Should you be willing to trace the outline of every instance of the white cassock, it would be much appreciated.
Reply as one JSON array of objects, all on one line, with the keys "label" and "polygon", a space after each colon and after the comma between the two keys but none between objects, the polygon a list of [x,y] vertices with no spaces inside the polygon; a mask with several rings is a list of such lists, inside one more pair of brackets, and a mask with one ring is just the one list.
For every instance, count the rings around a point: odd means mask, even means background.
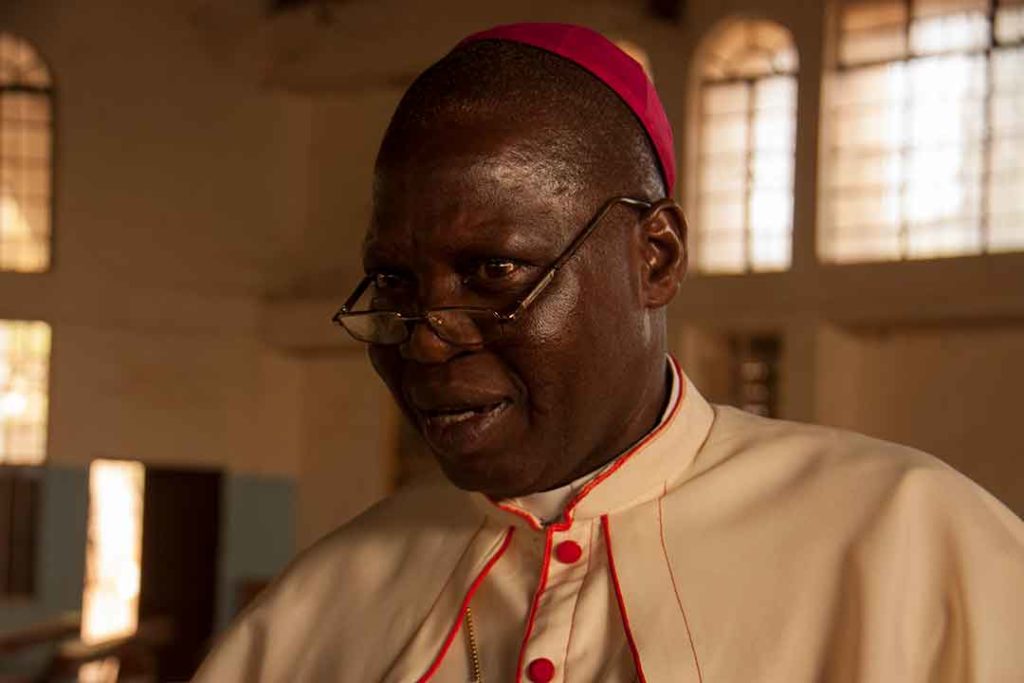
[{"label": "white cassock", "polygon": [[638,444],[572,493],[554,521],[544,524],[551,495],[498,503],[447,486],[403,492],[378,504],[304,553],[230,629],[196,676],[201,683],[471,681],[473,659],[465,614],[468,605],[483,681],[746,683],[806,683],[1024,682],[1024,523],[994,498],[935,458],[911,449],[836,430],[759,418],[731,408],[709,405],[673,363],[673,396],[659,425]]}]

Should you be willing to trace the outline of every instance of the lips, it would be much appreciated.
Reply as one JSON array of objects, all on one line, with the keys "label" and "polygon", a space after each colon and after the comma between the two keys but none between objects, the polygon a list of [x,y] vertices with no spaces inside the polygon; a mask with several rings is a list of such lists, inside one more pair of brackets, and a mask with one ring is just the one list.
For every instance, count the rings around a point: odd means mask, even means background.
[{"label": "lips", "polygon": [[422,421],[428,426],[443,429],[481,418],[487,417],[506,407],[509,401],[503,400],[481,405],[462,405],[431,409],[417,409]]},{"label": "lips", "polygon": [[512,401],[506,398],[482,397],[471,399],[459,399],[435,397],[440,400],[412,402],[422,434],[435,450],[449,458],[461,460],[472,453],[478,453],[496,440],[501,441],[502,427],[511,411]]}]

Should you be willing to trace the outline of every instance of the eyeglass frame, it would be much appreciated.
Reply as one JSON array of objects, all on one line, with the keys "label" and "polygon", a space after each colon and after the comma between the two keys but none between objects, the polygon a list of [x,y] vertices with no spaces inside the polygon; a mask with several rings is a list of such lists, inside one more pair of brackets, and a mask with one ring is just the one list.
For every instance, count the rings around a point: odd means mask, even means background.
[{"label": "eyeglass frame", "polygon": [[[606,200],[598,211],[555,260],[549,266],[529,291],[516,302],[508,307],[509,312],[502,313],[492,308],[468,306],[447,306],[428,309],[419,315],[409,316],[395,310],[355,311],[351,309],[375,279],[376,273],[366,274],[337,312],[331,317],[331,322],[341,327],[353,338],[360,342],[378,346],[399,346],[412,337],[412,328],[416,323],[425,322],[431,330],[446,342],[458,346],[474,346],[478,344],[462,344],[442,337],[428,318],[431,313],[451,311],[465,311],[479,314],[490,313],[497,324],[507,324],[517,321],[548,286],[560,270],[575,254],[590,235],[594,233],[605,217],[615,207],[622,204],[651,213],[652,209],[659,208],[671,199],[666,198],[653,202],[626,196],[617,196]],[[406,335],[401,341],[383,344],[368,342],[357,337],[341,322],[345,318],[392,312],[405,325]]]}]

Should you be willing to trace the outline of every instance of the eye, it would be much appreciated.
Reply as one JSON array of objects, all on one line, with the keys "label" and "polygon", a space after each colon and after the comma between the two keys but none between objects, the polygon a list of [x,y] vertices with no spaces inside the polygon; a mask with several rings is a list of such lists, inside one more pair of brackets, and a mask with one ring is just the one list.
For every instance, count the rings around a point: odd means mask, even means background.
[{"label": "eye", "polygon": [[520,268],[519,264],[512,260],[499,258],[492,258],[481,262],[477,267],[474,275],[480,282],[492,282],[508,278],[515,274]]},{"label": "eye", "polygon": [[405,285],[405,280],[400,276],[393,273],[383,272],[379,272],[374,274],[373,284],[375,289],[379,291],[386,291],[398,289]]}]

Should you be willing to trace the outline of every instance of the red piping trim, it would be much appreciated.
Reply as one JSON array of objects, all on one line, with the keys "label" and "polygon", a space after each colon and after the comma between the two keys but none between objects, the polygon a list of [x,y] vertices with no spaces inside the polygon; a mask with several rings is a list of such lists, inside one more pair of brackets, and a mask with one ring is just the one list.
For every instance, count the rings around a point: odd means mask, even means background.
[{"label": "red piping trim", "polygon": [[544,528],[542,523],[533,515],[519,508],[508,504],[496,502],[488,498],[490,501],[500,509],[515,515],[523,519],[535,530],[540,531]]},{"label": "red piping trim", "polygon": [[611,466],[584,486],[574,499],[570,501],[565,510],[563,522],[556,526],[557,531],[567,529],[572,524],[572,513],[577,506],[591,491],[617,471],[640,450],[665,430],[674,420],[678,414],[685,399],[686,391],[686,383],[677,360],[673,356],[669,356],[675,374],[681,383],[680,394],[667,418],[628,451],[614,462]]},{"label": "red piping trim", "polygon": [[[672,364],[674,373],[679,380],[681,387],[679,396],[667,418],[628,451],[621,456],[609,467],[596,477],[587,483],[567,505],[564,511],[562,521],[552,524],[548,528],[558,531],[565,531],[571,527],[573,520],[572,514],[581,501],[595,488],[606,480],[617,471],[640,450],[665,430],[674,420],[680,411],[686,396],[687,384],[679,364],[674,356],[669,355],[669,359]],[[516,515],[525,520],[534,529],[538,531],[544,529],[544,525],[532,515],[520,509],[510,505],[494,501],[488,497],[489,501],[500,509]]]},{"label": "red piping trim", "polygon": [[625,632],[640,683],[646,683],[646,678],[643,671],[639,654],[627,613],[622,591],[616,571],[612,549],[608,515],[602,515],[601,520],[610,572]]},{"label": "red piping trim", "polygon": [[546,587],[549,571],[553,531],[549,528],[545,534],[544,558],[542,563],[540,579],[532,601],[524,634],[517,662],[516,681],[520,681],[522,676],[526,648],[535,624],[535,620],[539,605],[540,598]]},{"label": "red piping trim", "polygon": [[688,638],[698,677],[698,683],[703,683],[703,678],[693,639],[692,631],[682,602],[678,586],[668,554],[666,545],[663,519],[662,506],[665,494],[667,493],[667,484],[663,491],[663,495],[658,501],[658,517],[661,546],[679,608],[687,630]]},{"label": "red piping trim", "polygon": [[488,561],[472,583],[462,602],[455,622],[447,635],[439,653],[425,674],[417,682],[424,683],[432,678],[437,672],[443,660],[451,646],[457,633],[461,627],[466,609],[475,593],[493,566],[502,556],[509,546],[515,530],[514,526],[509,528],[504,539],[497,551]]}]

